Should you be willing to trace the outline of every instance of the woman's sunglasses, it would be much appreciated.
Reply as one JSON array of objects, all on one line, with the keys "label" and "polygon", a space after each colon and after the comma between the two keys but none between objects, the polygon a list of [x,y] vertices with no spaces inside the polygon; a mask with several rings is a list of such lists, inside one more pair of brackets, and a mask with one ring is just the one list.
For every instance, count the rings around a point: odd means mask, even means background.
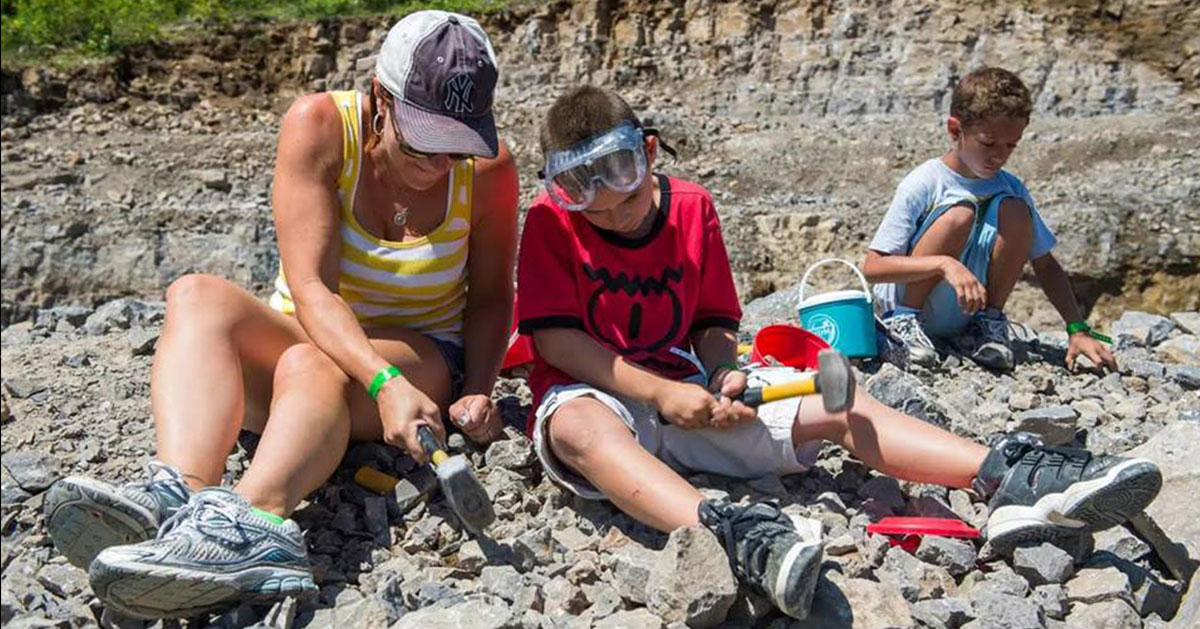
[{"label": "woman's sunglasses", "polygon": [[393,108],[389,117],[391,120],[394,132],[398,140],[400,151],[408,156],[418,160],[432,159],[440,155],[445,155],[452,160],[464,160],[473,156],[459,153],[428,153],[414,148],[405,141],[396,121],[395,109]]}]

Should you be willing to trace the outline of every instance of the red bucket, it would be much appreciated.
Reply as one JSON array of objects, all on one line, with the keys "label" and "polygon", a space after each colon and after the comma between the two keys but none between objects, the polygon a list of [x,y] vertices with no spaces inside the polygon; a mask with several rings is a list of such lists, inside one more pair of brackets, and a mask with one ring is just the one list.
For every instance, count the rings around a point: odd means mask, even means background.
[{"label": "red bucket", "polygon": [[751,362],[767,365],[766,356],[771,356],[781,364],[800,369],[818,369],[818,353],[822,350],[830,348],[829,344],[818,335],[796,326],[779,324],[763,327],[755,336],[750,357]]}]

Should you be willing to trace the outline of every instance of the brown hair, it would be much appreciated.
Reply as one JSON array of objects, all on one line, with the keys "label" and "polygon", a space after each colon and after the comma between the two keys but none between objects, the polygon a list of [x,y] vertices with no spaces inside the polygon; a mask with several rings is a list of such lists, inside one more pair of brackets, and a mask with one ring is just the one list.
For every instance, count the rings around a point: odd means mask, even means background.
[{"label": "brown hair", "polygon": [[985,67],[973,71],[962,78],[955,87],[951,98],[950,115],[958,119],[964,127],[991,117],[1002,116],[1007,117],[1029,119],[1032,108],[1032,104],[1029,90],[1016,74],[1004,69],[995,67]]},{"label": "brown hair", "polygon": [[[364,151],[371,151],[377,146],[381,138],[381,134],[375,133],[374,126],[374,119],[367,121],[367,125],[368,133],[366,133],[367,139]],[[375,82],[373,79],[369,92],[370,111],[372,117],[381,114],[380,106],[390,104],[386,101],[380,102],[376,97]],[[380,83],[379,87],[386,93],[388,91]],[[392,115],[390,109],[387,113],[388,116]]]},{"label": "brown hair", "polygon": [[640,121],[629,104],[614,91],[596,86],[585,85],[571,89],[556,100],[548,111],[540,132],[540,142],[543,153],[564,149],[609,130],[625,121],[641,126]]}]

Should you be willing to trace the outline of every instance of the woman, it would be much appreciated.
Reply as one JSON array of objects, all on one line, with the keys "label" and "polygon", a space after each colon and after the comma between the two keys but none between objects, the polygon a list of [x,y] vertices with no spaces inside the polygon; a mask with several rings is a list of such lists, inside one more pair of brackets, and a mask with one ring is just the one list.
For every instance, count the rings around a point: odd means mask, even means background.
[{"label": "woman", "polygon": [[[180,278],[167,291],[167,313],[152,372],[151,388],[159,461],[151,464],[149,481],[120,487],[75,476],[55,485],[46,499],[48,527],[56,546],[75,566],[88,567],[95,592],[107,604],[136,617],[189,616],[237,600],[266,598],[315,590],[300,529],[287,515],[334,472],[350,440],[380,440],[404,448],[420,462],[426,459],[415,434],[422,424],[444,439],[441,411],[445,409],[469,438],[484,444],[500,435],[501,421],[489,397],[506,345],[511,318],[518,182],[513,159],[497,138],[490,106],[498,72],[491,44],[475,19],[439,11],[423,11],[406,16],[391,29],[379,54],[370,93],[334,92],[303,96],[294,103],[282,121],[272,194],[282,268],[269,306],[229,281],[201,274]],[[252,464],[232,491],[218,488],[227,456],[242,428],[262,433]]]}]

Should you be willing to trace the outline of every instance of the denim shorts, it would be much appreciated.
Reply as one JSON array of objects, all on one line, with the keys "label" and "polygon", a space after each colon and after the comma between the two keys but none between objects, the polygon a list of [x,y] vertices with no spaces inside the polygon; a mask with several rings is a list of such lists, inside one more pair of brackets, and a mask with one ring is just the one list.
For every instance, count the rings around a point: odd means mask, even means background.
[{"label": "denim shorts", "polygon": [[[1008,194],[997,194],[984,205],[974,208],[976,218],[973,229],[958,260],[986,287],[991,254],[998,234],[998,217],[1001,203]],[[949,338],[961,334],[971,319],[971,315],[965,313],[959,305],[956,291],[946,282],[941,280],[927,297],[920,319],[927,334],[934,337]],[[910,251],[940,217],[954,206],[944,205],[931,212],[922,222],[910,242]],[[897,286],[896,303],[903,299],[903,284]]]},{"label": "denim shorts", "polygon": [[442,355],[447,367],[450,377],[450,404],[456,401],[461,397],[463,388],[465,369],[465,351],[462,345],[451,341],[434,337],[429,337],[435,344]]}]

